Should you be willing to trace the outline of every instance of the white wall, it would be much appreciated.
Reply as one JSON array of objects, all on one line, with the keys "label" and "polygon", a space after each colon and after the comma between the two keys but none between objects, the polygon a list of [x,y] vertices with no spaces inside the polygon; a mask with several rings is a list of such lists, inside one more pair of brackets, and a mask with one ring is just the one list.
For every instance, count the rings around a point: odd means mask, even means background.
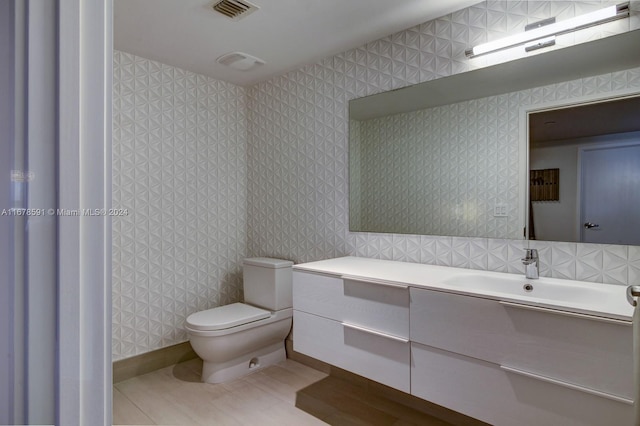
[{"label": "white wall", "polygon": [[575,144],[563,145],[538,148],[530,150],[530,169],[542,169],[559,168],[560,178],[560,186],[559,201],[540,201],[532,203],[533,215],[536,239],[546,241],[557,241],[578,242],[577,225],[579,220],[577,206],[577,165],[578,149]]},{"label": "white wall", "polygon": [[128,210],[128,215],[113,218],[113,356],[116,360],[185,341],[184,323],[187,316],[200,310],[237,301],[241,298],[241,262],[246,252],[246,129],[245,90],[239,87],[122,52],[114,52],[113,208]]},{"label": "white wall", "polygon": [[640,136],[640,131],[624,133],[546,142],[540,146],[530,150],[530,169],[537,169],[560,168],[560,192],[559,201],[547,202],[534,202],[533,206],[536,236],[537,240],[579,242],[580,238],[579,226],[580,222],[580,212],[578,204],[578,151],[580,147],[615,142],[636,141]]}]

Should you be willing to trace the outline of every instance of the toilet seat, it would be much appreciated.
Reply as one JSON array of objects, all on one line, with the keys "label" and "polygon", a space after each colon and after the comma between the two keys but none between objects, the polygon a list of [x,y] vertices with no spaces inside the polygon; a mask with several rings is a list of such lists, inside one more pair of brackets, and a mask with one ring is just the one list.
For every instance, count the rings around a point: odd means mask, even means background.
[{"label": "toilet seat", "polygon": [[187,327],[192,330],[205,331],[211,331],[222,330],[257,321],[267,318],[271,316],[272,312],[242,303],[234,303],[228,305],[222,306],[191,314],[186,320]]}]

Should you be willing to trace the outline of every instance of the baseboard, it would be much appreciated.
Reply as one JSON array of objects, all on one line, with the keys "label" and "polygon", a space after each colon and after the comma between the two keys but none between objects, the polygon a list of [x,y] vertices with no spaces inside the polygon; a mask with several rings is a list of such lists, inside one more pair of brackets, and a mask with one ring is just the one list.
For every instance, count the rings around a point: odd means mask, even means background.
[{"label": "baseboard", "polygon": [[163,348],[114,362],[113,365],[113,384],[125,380],[186,361],[197,357],[189,342],[186,342]]},{"label": "baseboard", "polygon": [[287,358],[322,372],[326,374],[330,374],[333,367],[330,365],[324,362],[300,353],[293,351],[293,342],[290,338],[285,341],[285,346]]}]

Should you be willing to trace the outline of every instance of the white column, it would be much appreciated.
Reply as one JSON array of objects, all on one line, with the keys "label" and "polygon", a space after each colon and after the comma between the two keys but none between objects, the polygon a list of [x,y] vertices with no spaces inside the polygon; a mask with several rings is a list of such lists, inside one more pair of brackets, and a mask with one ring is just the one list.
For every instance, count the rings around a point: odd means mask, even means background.
[{"label": "white column", "polygon": [[[26,250],[25,288],[26,304],[26,421],[30,424],[48,424],[55,418],[55,396],[56,340],[56,220],[55,216],[25,216]],[[28,0],[26,11],[27,26],[26,39],[26,122],[26,168],[33,176],[26,186],[26,207],[30,209],[49,208],[56,205],[56,153],[58,117],[56,113],[57,93],[56,44],[57,22],[50,18],[56,14],[56,3]]]},{"label": "white column", "polygon": [[[14,219],[7,216],[0,216],[0,271],[4,271],[0,276],[0,424],[14,424],[14,385],[15,381],[14,364],[14,336],[13,332],[14,318],[14,276],[13,272],[14,260]],[[0,99],[0,166],[0,211],[13,207],[12,184],[10,173],[13,168],[14,144],[14,84],[15,80],[14,69],[15,56],[14,21],[14,6],[12,1],[2,1],[0,6],[0,93],[5,94]]]},{"label": "white column", "polygon": [[[58,0],[59,32],[58,38],[59,60],[59,123],[58,202],[61,209],[107,209],[111,207],[111,114],[112,78],[112,0]],[[111,425],[111,219],[107,216],[82,216],[76,217],[58,217],[58,304],[59,358],[58,407],[57,424],[72,425]]]}]

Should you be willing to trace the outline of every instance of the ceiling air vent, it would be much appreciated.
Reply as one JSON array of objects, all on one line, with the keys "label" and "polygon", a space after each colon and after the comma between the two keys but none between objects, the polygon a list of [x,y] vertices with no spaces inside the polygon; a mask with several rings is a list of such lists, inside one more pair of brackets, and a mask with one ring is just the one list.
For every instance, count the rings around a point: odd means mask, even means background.
[{"label": "ceiling air vent", "polygon": [[247,16],[259,8],[255,5],[243,0],[222,0],[214,3],[212,7],[216,11],[234,20],[239,20]]},{"label": "ceiling air vent", "polygon": [[227,54],[223,55],[215,60],[219,63],[241,71],[248,71],[266,63],[263,60],[248,54],[241,52],[232,52]]}]

